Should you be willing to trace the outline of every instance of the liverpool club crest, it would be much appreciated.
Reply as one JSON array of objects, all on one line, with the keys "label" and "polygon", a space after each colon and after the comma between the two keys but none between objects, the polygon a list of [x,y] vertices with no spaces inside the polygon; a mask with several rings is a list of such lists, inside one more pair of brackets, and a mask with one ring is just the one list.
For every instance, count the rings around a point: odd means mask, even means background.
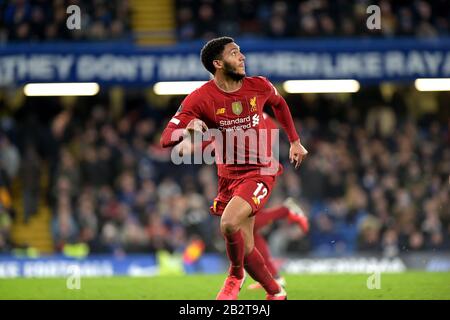
[{"label": "liverpool club crest", "polygon": [[250,102],[251,110],[249,111],[253,112],[256,112],[257,110],[256,96],[252,98],[251,97]]}]

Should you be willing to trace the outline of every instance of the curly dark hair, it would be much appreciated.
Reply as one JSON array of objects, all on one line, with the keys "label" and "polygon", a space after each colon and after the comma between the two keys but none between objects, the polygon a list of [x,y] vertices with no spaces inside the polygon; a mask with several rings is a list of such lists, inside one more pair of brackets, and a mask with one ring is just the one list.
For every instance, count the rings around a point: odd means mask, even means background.
[{"label": "curly dark hair", "polygon": [[216,70],[213,64],[214,60],[220,59],[225,46],[229,43],[234,42],[234,39],[230,37],[221,37],[210,40],[206,43],[202,49],[200,53],[202,63],[207,70],[214,75]]}]

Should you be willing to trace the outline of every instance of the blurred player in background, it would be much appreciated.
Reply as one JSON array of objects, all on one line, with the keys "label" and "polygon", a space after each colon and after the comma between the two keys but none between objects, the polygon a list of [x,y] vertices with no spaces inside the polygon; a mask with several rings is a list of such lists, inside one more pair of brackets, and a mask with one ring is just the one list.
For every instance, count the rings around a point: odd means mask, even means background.
[{"label": "blurred player in background", "polygon": [[[190,139],[193,134],[202,134],[210,128],[218,129],[222,132],[223,146],[215,145],[217,157],[218,150],[233,158],[243,153],[247,160],[253,150],[246,144],[233,148],[231,155],[227,153],[227,143],[231,143],[227,134],[231,131],[241,133],[253,129],[258,136],[266,127],[263,117],[263,108],[266,103],[273,108],[276,117],[287,134],[291,144],[289,158],[297,169],[307,152],[300,142],[287,104],[268,80],[262,77],[245,77],[245,57],[233,39],[227,36],[210,40],[201,50],[201,60],[206,69],[213,74],[214,78],[187,96],[183,101],[176,115],[172,118],[161,136],[161,146],[170,147]],[[281,165],[271,174],[261,174],[274,163],[263,162],[242,164],[233,162],[231,163],[217,162],[219,179],[218,184],[218,195],[215,200],[212,209],[213,214],[221,216],[221,230],[226,242],[227,255],[230,261],[229,274],[217,296],[218,300],[236,300],[244,281],[244,268],[250,276],[261,284],[266,291],[268,300],[285,300],[287,295],[283,287],[278,284],[266,266],[264,258],[255,246],[253,233],[255,217],[264,206],[273,188],[276,176],[282,173]],[[175,130],[183,128],[184,135],[176,137]]]},{"label": "blurred player in background", "polygon": [[[302,231],[303,235],[306,235],[309,231],[309,221],[302,209],[293,198],[287,198],[284,202],[282,206],[280,206],[268,209],[264,209],[255,217],[254,234],[254,238],[255,246],[264,258],[267,267],[274,278],[281,286],[286,287],[286,280],[279,274],[279,270],[272,258],[269,247],[261,232],[262,229],[266,226],[277,220],[284,219],[288,219],[289,222],[297,224]],[[262,287],[260,283],[249,284],[249,289],[258,289]]]},{"label": "blurred player in background", "polygon": [[[255,219],[254,232],[254,242],[256,247],[264,258],[266,266],[274,278],[281,286],[286,287],[286,280],[280,275],[278,269],[273,261],[268,244],[267,243],[261,232],[263,228],[277,220],[283,219],[287,218],[290,223],[296,223],[302,231],[305,236],[309,231],[309,222],[307,217],[300,206],[296,202],[293,198],[289,198],[284,201],[283,206],[267,209],[262,209]],[[267,130],[276,130],[278,128],[274,121],[267,113],[263,113],[263,118],[266,124]],[[261,283],[255,283],[250,285],[249,284],[249,289],[257,289],[261,288]],[[276,146],[276,141],[271,141],[272,146]],[[277,161],[274,158],[273,161]]]}]

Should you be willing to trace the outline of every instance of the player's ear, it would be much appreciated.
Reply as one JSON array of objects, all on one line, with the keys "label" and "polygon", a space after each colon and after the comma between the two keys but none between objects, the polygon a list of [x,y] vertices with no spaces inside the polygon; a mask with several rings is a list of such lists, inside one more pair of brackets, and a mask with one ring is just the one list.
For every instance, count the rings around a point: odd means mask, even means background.
[{"label": "player's ear", "polygon": [[223,68],[223,62],[220,60],[213,60],[213,64],[216,69],[220,69]]}]

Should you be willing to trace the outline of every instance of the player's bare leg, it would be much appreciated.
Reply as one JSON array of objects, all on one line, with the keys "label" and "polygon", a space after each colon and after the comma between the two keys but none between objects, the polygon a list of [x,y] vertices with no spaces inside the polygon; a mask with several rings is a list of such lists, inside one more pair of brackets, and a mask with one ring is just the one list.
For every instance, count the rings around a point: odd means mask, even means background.
[{"label": "player's bare leg", "polygon": [[254,217],[250,217],[252,210],[251,206],[241,197],[235,196],[231,200],[226,207],[221,219],[221,230],[227,242],[227,253],[231,263],[229,271],[229,275],[217,297],[220,300],[231,300],[236,299],[244,281],[244,272],[243,267],[244,263],[248,273],[257,281],[261,283],[268,293],[268,297],[273,297],[281,293],[284,298],[285,296],[284,290],[277,284],[264,264],[264,260],[258,250],[254,247],[253,236]]},{"label": "player's bare leg", "polygon": [[[245,256],[249,254],[253,249],[255,247],[254,242],[253,232],[255,220],[254,216],[250,217],[248,217],[243,223],[241,228],[244,240],[244,242]],[[248,215],[251,215],[251,207],[250,210],[250,214]],[[249,204],[246,201],[247,205]]]},{"label": "player's bare leg", "polygon": [[224,284],[217,297],[218,300],[236,300],[244,281],[244,270],[243,266],[246,247],[244,243],[244,237],[241,229],[249,219],[252,211],[251,207],[246,201],[239,197],[233,197],[227,205],[221,217],[221,221],[220,225],[221,231],[225,238],[226,244],[227,255],[230,261],[229,274]]}]

